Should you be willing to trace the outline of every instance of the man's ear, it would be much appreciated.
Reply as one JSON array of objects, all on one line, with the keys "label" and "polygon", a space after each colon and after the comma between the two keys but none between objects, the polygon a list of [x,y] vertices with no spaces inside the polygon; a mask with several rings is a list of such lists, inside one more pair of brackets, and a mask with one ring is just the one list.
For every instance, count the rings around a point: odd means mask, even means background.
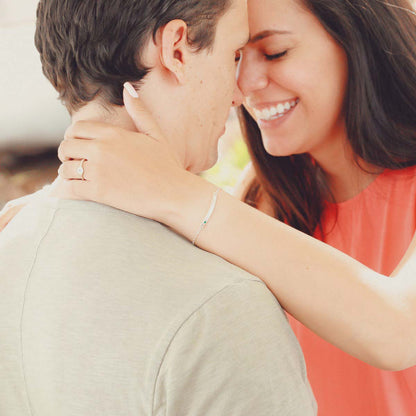
[{"label": "man's ear", "polygon": [[160,55],[161,63],[167,71],[168,71],[176,78],[179,83],[184,83],[186,80],[186,70],[189,60],[191,52],[191,48],[188,41],[188,25],[182,20],[177,19],[171,21],[160,29],[159,37],[160,45]]}]

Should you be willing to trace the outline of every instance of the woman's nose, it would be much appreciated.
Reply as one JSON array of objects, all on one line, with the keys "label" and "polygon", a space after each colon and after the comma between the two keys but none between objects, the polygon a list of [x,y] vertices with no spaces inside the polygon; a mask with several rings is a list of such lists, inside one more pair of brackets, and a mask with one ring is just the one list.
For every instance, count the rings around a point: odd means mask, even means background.
[{"label": "woman's nose", "polygon": [[255,63],[252,56],[243,56],[243,57],[240,63],[237,81],[238,86],[243,95],[247,97],[252,93],[258,90],[266,88],[268,84],[268,78],[266,73],[261,62]]}]

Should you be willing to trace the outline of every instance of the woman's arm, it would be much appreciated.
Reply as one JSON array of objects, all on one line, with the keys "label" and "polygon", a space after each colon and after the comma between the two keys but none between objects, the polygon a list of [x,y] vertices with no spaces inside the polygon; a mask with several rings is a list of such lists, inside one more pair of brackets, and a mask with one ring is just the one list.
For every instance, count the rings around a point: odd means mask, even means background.
[{"label": "woman's arm", "polygon": [[[389,370],[400,370],[416,364],[416,312],[415,241],[409,250],[408,259],[393,279],[380,275],[341,252],[272,218],[221,191],[214,213],[198,239],[198,246],[220,256],[262,279],[287,311],[306,326],[326,340],[352,355],[374,366]],[[166,224],[192,241],[210,204],[216,186],[165,161],[158,150],[142,147],[144,138],[138,141],[137,133],[123,132],[122,146],[112,146],[110,140],[106,139],[96,158],[86,150],[86,170],[90,169],[89,182],[71,181],[75,194],[79,197],[104,203]],[[131,152],[130,139],[142,148]],[[76,176],[70,172],[72,168],[70,163],[67,169],[67,178]],[[152,154],[158,154],[158,160],[153,162]],[[68,143],[67,149],[77,146]],[[113,130],[109,134],[122,134]],[[102,127],[96,124],[96,131]],[[98,141],[94,146],[101,147]],[[121,179],[129,177],[128,181]]]},{"label": "woman's arm", "polygon": [[[213,216],[198,240],[198,246],[218,255],[261,278],[288,312],[318,335],[352,355],[372,365],[389,370],[398,370],[416,365],[416,261],[416,238],[409,249],[408,260],[396,274],[394,279],[382,276],[341,252],[262,213],[222,192]],[[191,202],[197,188],[190,192],[188,202],[177,210],[183,215],[169,225],[186,234],[186,218],[197,210],[203,214],[203,209],[195,203],[193,208]],[[209,193],[208,188],[204,192],[202,183],[198,192]]]},{"label": "woman's arm", "polygon": [[[223,192],[219,196],[214,213],[198,239],[199,246],[228,260],[262,279],[289,313],[320,336],[350,354],[372,365],[389,370],[400,370],[416,364],[416,238],[409,249],[405,262],[392,278],[380,275],[339,251],[276,220]],[[71,159],[88,159],[85,164],[87,181],[70,180],[70,190],[76,197],[104,203],[166,224],[192,241],[200,227],[215,192],[215,186],[184,170],[172,159],[162,141],[102,124],[85,122],[74,125],[66,135],[66,143],[60,147],[60,159],[65,161],[60,172],[65,179],[77,179],[76,168],[80,163]]]}]

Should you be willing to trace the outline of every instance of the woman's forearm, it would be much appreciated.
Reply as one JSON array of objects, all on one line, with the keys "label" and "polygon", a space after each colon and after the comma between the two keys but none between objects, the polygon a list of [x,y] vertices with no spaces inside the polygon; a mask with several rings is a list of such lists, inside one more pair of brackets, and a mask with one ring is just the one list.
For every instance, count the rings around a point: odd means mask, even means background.
[{"label": "woman's forearm", "polygon": [[[288,312],[323,338],[362,360],[382,368],[399,369],[416,364],[416,290],[415,267],[408,261],[393,279],[377,274],[346,255],[273,219],[222,192],[212,217],[198,239],[198,246],[222,257],[261,278]],[[157,140],[104,123],[82,122],[73,124],[60,149],[60,157],[64,164],[61,173],[66,180],[63,194],[102,203],[164,223],[193,241],[209,208],[215,190],[215,186],[184,170],[170,151],[164,140]],[[73,160],[80,156],[88,160],[88,181],[79,181],[79,174],[73,170]],[[91,132],[104,139],[85,140]],[[157,154],[157,158],[145,156]]]},{"label": "woman's forearm", "polygon": [[[198,240],[198,246],[218,255],[262,279],[287,311],[318,335],[352,355],[372,365],[389,370],[397,370],[416,365],[416,333],[413,329],[416,325],[416,280],[409,276],[413,269],[403,267],[394,279],[378,274],[341,252],[266,215],[223,192],[218,200],[214,213]],[[194,186],[182,194],[176,218],[170,218],[170,225],[191,240],[195,231],[209,206],[213,186],[197,178],[189,178],[190,182],[195,181]]]}]

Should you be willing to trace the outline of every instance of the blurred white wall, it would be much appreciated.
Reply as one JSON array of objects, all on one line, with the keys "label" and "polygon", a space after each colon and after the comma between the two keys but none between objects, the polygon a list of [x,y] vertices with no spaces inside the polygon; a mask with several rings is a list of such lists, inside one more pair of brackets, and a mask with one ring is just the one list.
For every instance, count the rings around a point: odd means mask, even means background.
[{"label": "blurred white wall", "polygon": [[59,96],[43,75],[38,53],[34,45],[34,39],[37,0],[0,0],[0,148],[10,148],[17,146],[41,147],[58,144],[62,139],[64,131],[70,120],[65,108],[56,97]]}]

